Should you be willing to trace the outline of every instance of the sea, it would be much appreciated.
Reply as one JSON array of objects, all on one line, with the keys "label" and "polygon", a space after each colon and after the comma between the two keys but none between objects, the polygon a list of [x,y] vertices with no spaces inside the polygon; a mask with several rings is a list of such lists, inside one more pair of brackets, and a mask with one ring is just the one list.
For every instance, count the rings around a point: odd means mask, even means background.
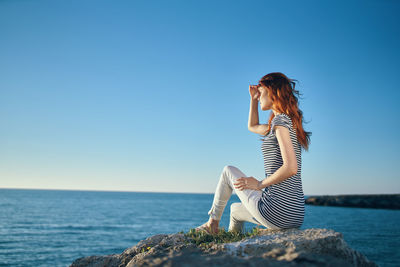
[{"label": "sea", "polygon": [[[68,266],[77,258],[95,255],[118,254],[150,236],[157,234],[170,234],[182,231],[186,232],[208,221],[208,212],[213,200],[213,194],[98,191],[23,189],[2,189],[0,191],[0,266]],[[400,266],[400,210],[318,206],[306,205],[305,219],[301,229],[314,228],[325,228],[334,230],[342,233],[345,241],[349,246],[360,252],[380,266]],[[227,230],[229,225],[230,204],[241,200],[233,193],[224,211],[220,225]],[[257,225],[247,222],[244,230],[249,231]]]}]

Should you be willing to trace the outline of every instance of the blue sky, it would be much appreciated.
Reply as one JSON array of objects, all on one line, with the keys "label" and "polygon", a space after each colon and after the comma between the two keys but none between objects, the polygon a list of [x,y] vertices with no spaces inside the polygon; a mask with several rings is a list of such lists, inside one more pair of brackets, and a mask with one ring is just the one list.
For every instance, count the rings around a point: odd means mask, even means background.
[{"label": "blue sky", "polygon": [[[395,1],[103,1],[2,1],[0,7],[0,188],[29,188],[213,193],[224,165],[235,165],[248,176],[264,179],[263,159],[258,135],[247,130],[249,100],[248,83],[256,83],[265,74],[278,71],[300,81],[296,88],[301,91],[300,107],[304,114],[304,129],[312,132],[310,150],[302,154],[302,177],[304,194],[343,194],[400,193],[400,179],[398,170],[400,142],[398,138],[400,107],[399,102],[400,22],[400,2]],[[266,123],[270,112],[259,109],[261,123]]]}]

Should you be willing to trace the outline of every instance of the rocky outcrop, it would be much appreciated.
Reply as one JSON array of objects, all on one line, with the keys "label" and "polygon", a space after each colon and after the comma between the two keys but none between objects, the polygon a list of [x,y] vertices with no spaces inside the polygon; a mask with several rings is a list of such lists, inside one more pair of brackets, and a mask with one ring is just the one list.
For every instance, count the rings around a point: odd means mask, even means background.
[{"label": "rocky outcrop", "polygon": [[313,205],[330,206],[356,207],[365,208],[390,209],[400,209],[400,194],[370,194],[368,195],[330,195],[314,196],[310,196],[305,199],[305,204]]},{"label": "rocky outcrop", "polygon": [[296,229],[287,229],[281,230],[263,229],[259,235],[236,242],[216,244],[212,243],[208,246],[196,246],[184,233],[168,234],[158,234],[141,241],[136,245],[127,249],[120,254],[115,254],[104,256],[92,256],[76,259],[69,267],[120,266],[235,266],[342,266],[378,266],[369,260],[363,254],[350,248],[344,240],[342,234],[328,229],[317,229],[313,228],[304,230]]}]

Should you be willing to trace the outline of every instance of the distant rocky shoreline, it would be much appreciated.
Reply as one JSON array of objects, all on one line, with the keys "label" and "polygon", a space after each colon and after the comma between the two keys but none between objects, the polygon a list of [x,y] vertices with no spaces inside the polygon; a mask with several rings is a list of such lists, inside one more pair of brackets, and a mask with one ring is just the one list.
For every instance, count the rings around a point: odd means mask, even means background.
[{"label": "distant rocky shoreline", "polygon": [[387,209],[400,209],[400,194],[354,194],[352,195],[331,195],[309,196],[305,200],[305,204],[313,205],[326,206],[331,206],[354,207],[364,208]]},{"label": "distant rocky shoreline", "polygon": [[311,228],[303,230],[297,229],[285,229],[281,230],[263,229],[258,235],[246,238],[240,241],[228,243],[212,243],[211,246],[203,247],[195,244],[183,233],[154,235],[125,250],[120,254],[115,254],[100,256],[93,256],[78,258],[69,267],[94,267],[99,266],[122,267],[145,266],[305,266],[329,266],[334,267],[339,266],[343,267],[350,266],[379,266],[359,252],[349,247],[343,238],[342,234],[330,229]]}]

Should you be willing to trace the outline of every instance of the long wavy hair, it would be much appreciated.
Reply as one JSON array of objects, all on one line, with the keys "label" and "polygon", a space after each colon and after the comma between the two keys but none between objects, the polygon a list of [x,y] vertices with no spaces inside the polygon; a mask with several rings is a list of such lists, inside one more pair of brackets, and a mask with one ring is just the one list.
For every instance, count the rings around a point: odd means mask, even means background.
[{"label": "long wavy hair", "polygon": [[[261,78],[258,85],[266,88],[269,95],[273,103],[272,106],[273,109],[280,113],[284,113],[289,116],[292,120],[293,126],[296,130],[297,138],[302,148],[308,151],[309,146],[310,142],[310,137],[313,132],[308,132],[303,129],[303,113],[300,109],[298,103],[298,97],[296,97],[301,95],[299,91],[295,89],[296,82],[299,80],[294,79],[290,79],[282,73],[278,72],[274,72],[266,75]],[[272,111],[270,117],[268,121],[268,134],[271,129],[271,122],[275,116]]]}]

